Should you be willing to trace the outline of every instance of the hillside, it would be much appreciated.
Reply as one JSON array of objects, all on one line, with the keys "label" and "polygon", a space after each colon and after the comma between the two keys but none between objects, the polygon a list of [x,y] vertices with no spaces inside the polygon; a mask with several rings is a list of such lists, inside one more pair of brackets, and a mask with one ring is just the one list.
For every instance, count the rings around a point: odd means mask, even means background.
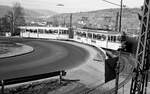
[{"label": "hillside", "polygon": [[[118,11],[119,13],[119,9],[115,8],[113,9],[107,9],[92,11],[85,12],[81,12],[73,13],[72,19],[73,25],[80,26],[82,26],[78,23],[84,20],[87,26],[91,27],[102,28],[106,25],[109,25],[113,27],[111,28],[114,28],[116,23],[116,15]],[[25,17],[26,15],[26,20],[27,22],[36,21],[45,21],[54,22],[60,24],[69,24],[70,20],[70,13],[56,14],[58,13],[48,10],[42,10],[28,9],[24,9]],[[140,12],[140,9],[136,8],[125,8],[123,9],[122,24],[122,28],[125,30],[129,28],[139,28],[139,22],[137,14],[138,13]],[[11,8],[12,7],[4,6],[0,6],[0,17],[4,16]]]},{"label": "hillside", "polygon": [[[107,9],[94,11],[84,12],[73,13],[72,20],[73,18],[73,24],[78,24],[79,21],[83,20],[83,18],[87,18],[85,22],[89,23],[88,24],[88,26],[97,27],[101,27],[99,28],[103,27],[103,26],[108,24],[113,26],[114,28],[116,21],[116,13],[119,12],[119,9],[115,8],[116,9]],[[122,27],[123,29],[132,28],[138,28],[139,26],[139,22],[137,14],[138,13],[140,12],[140,9],[136,8],[128,9],[130,8],[127,8],[123,9],[122,23]],[[68,13],[64,13],[66,14],[60,14],[53,16],[50,18],[49,17],[49,21],[56,21],[56,19],[59,23],[69,23],[70,14]]]},{"label": "hillside", "polygon": [[[24,9],[25,16],[28,17],[33,17],[37,18],[44,17],[49,17],[58,13],[48,10],[34,9]],[[11,10],[11,7],[7,6],[4,6],[0,5],[0,17],[3,17],[6,13],[7,15],[7,12]]]},{"label": "hillside", "polygon": [[7,12],[8,11],[11,9],[9,6],[4,6],[0,5],[0,17],[3,17]]}]

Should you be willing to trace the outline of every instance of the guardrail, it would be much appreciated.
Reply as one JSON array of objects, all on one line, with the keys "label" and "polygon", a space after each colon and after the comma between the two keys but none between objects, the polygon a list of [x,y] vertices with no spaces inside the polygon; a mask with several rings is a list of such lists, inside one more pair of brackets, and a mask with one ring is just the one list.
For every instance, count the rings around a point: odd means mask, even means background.
[{"label": "guardrail", "polygon": [[59,80],[60,84],[63,78],[62,77],[66,75],[66,73],[63,69],[62,71],[57,71],[43,74],[29,76],[16,78],[11,79],[7,79],[1,80],[1,84],[0,82],[1,88],[1,93],[4,94],[4,89],[5,85],[8,85],[21,83],[31,81],[42,79],[47,78],[58,76],[59,76]]}]

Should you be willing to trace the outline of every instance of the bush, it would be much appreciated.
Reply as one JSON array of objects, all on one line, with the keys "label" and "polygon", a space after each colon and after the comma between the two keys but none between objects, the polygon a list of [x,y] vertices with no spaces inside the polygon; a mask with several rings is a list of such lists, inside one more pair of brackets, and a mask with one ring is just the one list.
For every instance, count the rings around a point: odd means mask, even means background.
[{"label": "bush", "polygon": [[126,40],[126,44],[125,42],[126,48],[126,52],[130,52],[131,53],[136,54],[137,47],[138,43],[138,41],[137,37],[127,37]]}]

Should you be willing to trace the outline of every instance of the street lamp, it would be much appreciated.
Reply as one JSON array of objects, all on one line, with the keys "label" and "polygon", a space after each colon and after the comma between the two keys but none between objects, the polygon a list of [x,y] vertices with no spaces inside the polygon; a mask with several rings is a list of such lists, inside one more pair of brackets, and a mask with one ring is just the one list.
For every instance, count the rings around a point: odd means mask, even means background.
[{"label": "street lamp", "polygon": [[[64,4],[58,3],[60,4],[55,5],[59,7],[64,7]],[[66,17],[62,18],[64,22],[63,24],[65,28],[65,18]],[[59,25],[62,25],[62,21],[61,24]]]},{"label": "street lamp", "polygon": [[[72,13],[70,13],[70,18],[69,31],[69,38],[73,38],[74,32],[73,33],[72,22]],[[57,6],[61,7],[65,5],[61,4],[57,4],[56,6]],[[64,18],[64,22],[65,24],[65,20]]]}]

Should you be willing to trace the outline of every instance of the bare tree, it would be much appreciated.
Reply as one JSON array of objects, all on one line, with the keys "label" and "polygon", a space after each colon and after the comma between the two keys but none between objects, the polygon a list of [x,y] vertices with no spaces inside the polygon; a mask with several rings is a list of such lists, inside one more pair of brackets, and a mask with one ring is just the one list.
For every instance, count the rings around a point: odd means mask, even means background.
[{"label": "bare tree", "polygon": [[13,6],[12,10],[8,12],[8,14],[6,16],[10,23],[10,31],[12,36],[18,34],[19,32],[18,26],[22,26],[25,25],[25,21],[23,9],[20,4],[21,3],[15,3]]},{"label": "bare tree", "polygon": [[4,17],[0,18],[0,35],[5,35],[5,33],[10,31],[10,24],[6,16],[6,14]]}]

